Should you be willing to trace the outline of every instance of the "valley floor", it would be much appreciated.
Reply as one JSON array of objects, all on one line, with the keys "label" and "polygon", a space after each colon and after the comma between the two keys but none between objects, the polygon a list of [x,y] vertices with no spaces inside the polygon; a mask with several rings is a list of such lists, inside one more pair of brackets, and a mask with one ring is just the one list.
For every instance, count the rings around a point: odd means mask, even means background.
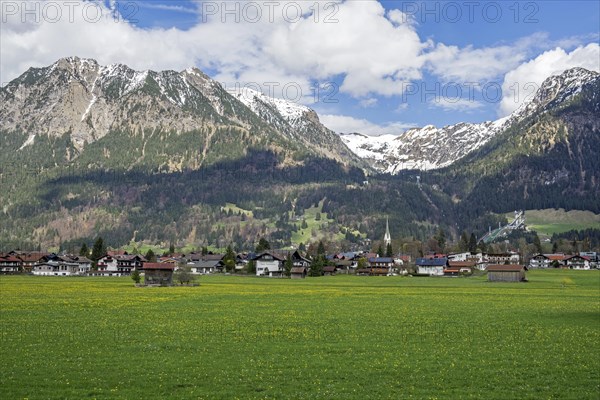
[{"label": "valley floor", "polygon": [[16,276],[0,276],[0,358],[4,367],[0,379],[0,399],[80,398],[281,399],[481,398],[486,399],[598,399],[600,389],[600,271],[545,270],[528,272],[529,283],[488,283],[485,277],[458,278],[374,277],[340,276],[296,280],[225,276],[202,276],[199,287],[135,288],[130,278],[75,278]]}]

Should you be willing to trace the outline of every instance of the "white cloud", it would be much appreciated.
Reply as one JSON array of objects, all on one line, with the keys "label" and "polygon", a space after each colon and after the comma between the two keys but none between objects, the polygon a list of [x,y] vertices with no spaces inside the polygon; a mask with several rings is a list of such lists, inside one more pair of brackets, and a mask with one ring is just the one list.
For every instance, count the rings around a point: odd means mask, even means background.
[{"label": "white cloud", "polygon": [[462,48],[455,46],[449,46],[442,43],[437,44],[435,48],[426,55],[427,67],[446,82],[454,81],[461,82],[476,82],[493,79],[503,75],[524,61],[534,48],[543,47],[548,41],[548,35],[544,33],[537,33],[520,39],[512,45],[504,45],[480,48],[469,46]]},{"label": "white cloud", "polygon": [[143,8],[162,10],[169,11],[185,13],[196,14],[198,13],[198,9],[194,8],[185,7],[180,5],[160,4],[156,3],[139,3],[139,6]]},{"label": "white cloud", "polygon": [[429,103],[432,106],[444,109],[446,111],[459,111],[466,112],[471,111],[482,108],[483,104],[479,101],[467,99],[451,98],[439,97]]},{"label": "white cloud", "polygon": [[[199,23],[188,30],[154,28],[142,30],[121,19],[115,20],[113,11],[104,6],[102,2],[92,4],[102,12],[103,18],[92,22],[84,17],[84,2],[75,7],[71,16],[65,6],[60,19],[50,22],[43,18],[37,23],[22,23],[22,9],[13,15],[2,15],[8,21],[2,24],[0,39],[2,51],[0,79],[4,82],[15,78],[31,66],[46,66],[65,56],[89,57],[97,59],[101,64],[124,63],[136,69],[183,69],[193,64],[210,72],[221,82],[278,82],[281,86],[291,83],[300,85],[305,93],[310,93],[311,82],[323,82],[339,78],[342,82],[340,92],[359,98],[374,95],[400,95],[409,81],[420,78],[420,70],[424,61],[420,56],[429,43],[422,43],[413,26],[398,12],[386,11],[380,3],[372,1],[321,2],[318,15],[310,11],[316,2],[275,2],[272,11],[265,3],[255,2],[260,6],[261,18],[252,22],[255,14],[240,1],[238,16],[226,14],[224,7],[233,7],[229,2],[208,2],[218,9],[208,13],[208,3],[198,2]],[[301,6],[301,16],[296,19],[294,10]],[[164,8],[164,3],[150,6]],[[181,12],[178,6],[166,5]],[[18,8],[26,3],[16,2]]]},{"label": "white cloud", "polygon": [[586,46],[581,46],[570,52],[567,52],[561,48],[557,48],[543,53],[537,57],[519,66],[506,74],[502,86],[503,97],[499,109],[500,116],[506,116],[515,110],[540,87],[544,80],[550,76],[562,73],[567,69],[575,67],[581,67],[600,72],[600,46],[596,43],[591,43]]},{"label": "white cloud", "polygon": [[376,98],[370,97],[372,98],[366,98],[359,101],[360,106],[364,108],[368,108],[376,106],[378,102],[378,99]]},{"label": "white cloud", "polygon": [[322,123],[330,129],[338,133],[359,133],[369,135],[374,135],[391,134],[398,135],[410,128],[414,128],[416,125],[396,121],[383,124],[376,124],[365,119],[361,119],[343,115],[325,114],[319,117]]}]

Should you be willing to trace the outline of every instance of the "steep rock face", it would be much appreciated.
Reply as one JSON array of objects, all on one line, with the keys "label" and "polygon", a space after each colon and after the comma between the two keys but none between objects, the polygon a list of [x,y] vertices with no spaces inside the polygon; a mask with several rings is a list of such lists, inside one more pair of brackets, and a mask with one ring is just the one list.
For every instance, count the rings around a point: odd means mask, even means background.
[{"label": "steep rock face", "polygon": [[296,142],[300,143],[320,155],[329,158],[335,158],[338,153],[350,161],[356,157],[344,144],[340,137],[321,123],[316,112],[308,107],[279,99],[271,98],[257,91],[247,88],[239,88],[229,92],[243,103],[265,122],[274,127]]},{"label": "steep rock face", "polygon": [[456,199],[463,199],[465,206],[464,213],[478,212],[482,209],[498,211],[526,208],[533,209],[558,208],[591,210],[600,213],[600,207],[597,199],[600,193],[600,74],[577,68],[547,79],[530,102],[524,104],[507,119],[506,127],[487,143],[447,168],[430,174],[431,179],[436,181],[441,188]]},{"label": "steep rock face", "polygon": [[[383,172],[394,174],[406,169],[430,170],[446,167],[478,149],[516,124],[532,116],[544,114],[547,110],[554,109],[569,102],[572,98],[580,93],[584,87],[595,84],[600,79],[598,73],[580,68],[573,68],[560,75],[547,78],[533,97],[509,116],[498,120],[477,124],[461,123],[441,128],[430,126],[409,130],[400,135],[387,135],[376,137],[354,134],[341,135],[342,139],[353,152],[371,162],[374,167]],[[596,98],[595,106],[600,107]]]},{"label": "steep rock face", "polygon": [[318,156],[330,158],[345,164],[363,165],[362,161],[347,149],[338,136],[321,125],[313,110],[283,100],[271,99],[261,94],[259,101],[248,101],[248,98],[231,95],[223,87],[196,68],[190,68],[182,72],[168,71],[135,71],[121,63],[102,67],[95,60],[73,57],[59,60],[46,68],[32,68],[0,90],[0,131],[8,132],[15,131],[28,134],[19,150],[34,145],[39,136],[58,137],[68,135],[76,151],[81,152],[86,145],[97,141],[111,132],[128,132],[133,135],[147,131],[166,131],[180,133],[203,129],[213,131],[224,128],[248,132],[247,146],[268,142],[271,148],[280,150],[301,161],[304,156]]}]

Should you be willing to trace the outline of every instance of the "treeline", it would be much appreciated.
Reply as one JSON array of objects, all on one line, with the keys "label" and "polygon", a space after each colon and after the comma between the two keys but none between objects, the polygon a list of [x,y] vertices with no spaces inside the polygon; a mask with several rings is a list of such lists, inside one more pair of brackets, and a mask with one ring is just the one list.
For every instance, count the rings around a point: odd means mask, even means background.
[{"label": "treeline", "polygon": [[581,242],[583,249],[582,247],[581,251],[588,251],[591,249],[596,249],[600,248],[600,229],[594,228],[588,228],[590,229],[578,230],[571,230],[566,232],[553,234],[551,239],[554,243],[562,239],[571,242]]}]

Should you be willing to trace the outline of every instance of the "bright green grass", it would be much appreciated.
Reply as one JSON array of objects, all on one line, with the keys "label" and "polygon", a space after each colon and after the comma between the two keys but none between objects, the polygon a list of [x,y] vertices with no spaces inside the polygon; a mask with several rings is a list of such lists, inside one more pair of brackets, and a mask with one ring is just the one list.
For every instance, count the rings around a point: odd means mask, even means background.
[{"label": "bright green grass", "polygon": [[221,207],[222,211],[229,212],[230,209],[233,213],[240,213],[240,212],[246,215],[246,216],[253,217],[253,212],[250,210],[246,210],[239,207],[235,204],[231,203],[226,203],[225,207]]},{"label": "bright green grass", "polygon": [[[322,200],[317,207],[312,207],[305,210],[300,220],[295,224],[298,229],[296,232],[292,232],[291,242],[297,245],[301,243],[307,244],[312,242],[316,242],[325,238],[339,241],[344,240],[345,235],[341,233],[337,233],[333,237],[321,227],[334,222],[334,220],[328,218],[327,213],[322,212],[323,202]],[[305,220],[307,224],[307,228],[303,229],[301,228],[302,220]],[[353,234],[361,236],[360,231],[352,231]],[[320,213],[321,220],[317,221],[316,218],[317,213]],[[314,238],[312,234],[313,229],[318,233]]]},{"label": "bright green grass", "polygon": [[426,398],[537,399],[598,399],[600,395],[600,271],[529,271],[529,283],[507,284],[486,282],[485,277],[467,278],[338,277],[310,278],[303,281],[227,276],[201,277],[201,287],[134,288],[129,278],[0,277],[1,399],[92,398],[152,399],[157,398],[192,399],[379,399]]},{"label": "bright green grass", "polygon": [[[555,233],[559,233],[566,232],[570,230],[581,230],[591,228],[600,229],[600,215],[594,213],[589,211],[572,210],[567,212],[563,209],[545,209],[543,210],[527,210],[525,213],[527,227],[531,230],[535,230],[542,235],[550,236]],[[510,222],[514,217],[514,213],[509,213],[505,215]]]}]

